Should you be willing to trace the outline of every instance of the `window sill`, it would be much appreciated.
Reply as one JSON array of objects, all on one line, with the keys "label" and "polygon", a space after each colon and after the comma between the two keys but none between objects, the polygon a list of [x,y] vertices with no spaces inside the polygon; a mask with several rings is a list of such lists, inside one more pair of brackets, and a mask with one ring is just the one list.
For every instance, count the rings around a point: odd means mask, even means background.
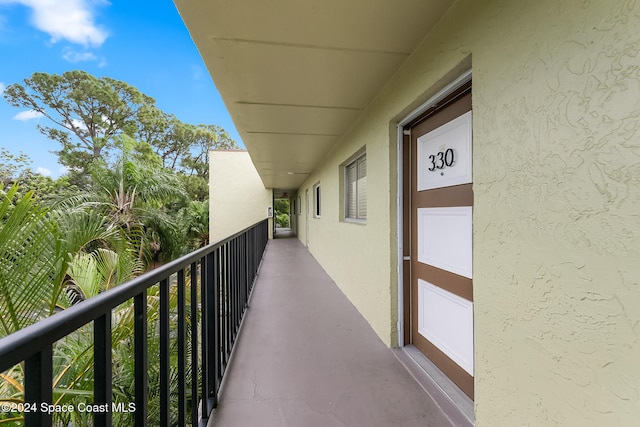
[{"label": "window sill", "polygon": [[367,224],[367,220],[349,218],[345,218],[343,221],[343,222],[348,223],[361,225],[365,225]]}]

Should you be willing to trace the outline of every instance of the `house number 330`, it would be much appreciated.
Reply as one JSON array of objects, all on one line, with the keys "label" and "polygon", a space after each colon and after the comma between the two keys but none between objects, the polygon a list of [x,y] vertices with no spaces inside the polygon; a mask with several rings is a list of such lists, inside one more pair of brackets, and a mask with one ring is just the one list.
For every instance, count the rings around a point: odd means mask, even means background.
[{"label": "house number 330", "polygon": [[430,171],[434,171],[437,169],[443,169],[446,167],[450,167],[454,164],[455,158],[455,154],[453,149],[450,148],[445,151],[440,151],[435,154],[429,155],[429,159],[431,166],[427,169]]}]

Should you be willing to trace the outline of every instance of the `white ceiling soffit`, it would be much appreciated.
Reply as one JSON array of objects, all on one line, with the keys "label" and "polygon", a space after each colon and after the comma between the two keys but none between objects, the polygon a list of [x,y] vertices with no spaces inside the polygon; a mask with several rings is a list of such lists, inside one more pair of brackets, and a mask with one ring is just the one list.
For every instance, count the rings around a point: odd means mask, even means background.
[{"label": "white ceiling soffit", "polygon": [[266,188],[297,189],[331,148],[374,98],[384,84],[412,52],[454,0],[174,0],[228,109]]}]

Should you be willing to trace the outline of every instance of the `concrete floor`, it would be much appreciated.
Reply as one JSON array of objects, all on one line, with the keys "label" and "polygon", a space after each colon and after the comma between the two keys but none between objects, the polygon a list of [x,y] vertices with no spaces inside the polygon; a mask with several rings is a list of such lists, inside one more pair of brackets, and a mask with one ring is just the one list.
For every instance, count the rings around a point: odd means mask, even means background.
[{"label": "concrete floor", "polygon": [[295,238],[270,240],[231,363],[225,375],[219,405],[207,425],[219,427],[340,427],[348,426],[377,427],[401,426],[406,427],[446,427],[454,425],[385,345],[301,243]]},{"label": "concrete floor", "polygon": [[295,237],[295,234],[291,228],[275,228],[274,235],[275,239],[284,238],[290,238]]}]

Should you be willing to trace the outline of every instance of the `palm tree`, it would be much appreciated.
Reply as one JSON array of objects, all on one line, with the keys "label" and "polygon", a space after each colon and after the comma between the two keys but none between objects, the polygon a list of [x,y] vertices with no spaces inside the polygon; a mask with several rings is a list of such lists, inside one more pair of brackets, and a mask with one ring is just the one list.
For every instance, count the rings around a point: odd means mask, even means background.
[{"label": "palm tree", "polygon": [[[53,313],[61,284],[59,272],[66,259],[57,240],[57,230],[47,211],[37,206],[32,192],[27,192],[23,197],[18,197],[18,188],[15,184],[6,193],[0,185],[0,337],[6,336],[35,322]],[[21,378],[23,377],[22,366],[18,365],[7,372],[0,374],[0,395],[4,401],[22,401],[24,394]],[[21,419],[13,414],[0,414],[0,419],[12,423],[12,419]]]},{"label": "palm tree", "polygon": [[186,236],[187,240],[183,251],[186,253],[207,245],[209,242],[209,205],[208,200],[202,201],[194,200],[180,210],[178,214],[178,221],[182,236]]},{"label": "palm tree", "polygon": [[143,270],[141,262],[137,258],[135,250],[122,229],[111,223],[108,217],[103,216],[100,212],[77,209],[72,209],[67,211],[55,210],[52,215],[58,226],[67,253],[72,254],[65,275],[64,284],[65,290],[73,296],[72,303],[89,298],[128,280],[140,274]]},{"label": "palm tree", "polygon": [[182,242],[176,222],[168,212],[169,207],[183,202],[187,195],[181,182],[176,175],[161,166],[160,160],[154,155],[142,156],[135,153],[134,148],[137,143],[128,137],[124,136],[119,139],[123,154],[112,166],[103,161],[95,161],[91,167],[92,184],[87,190],[55,200],[52,205],[54,209],[64,212],[93,211],[108,219],[109,223],[125,233],[129,241],[136,250],[138,259],[146,266],[156,261],[170,259],[179,252],[179,245],[175,242]]},{"label": "palm tree", "polygon": [[[41,319],[130,279],[141,273],[145,263],[178,253],[182,245],[180,238],[196,232],[184,233],[167,212],[172,203],[181,202],[186,193],[177,177],[163,169],[151,159],[138,158],[126,144],[131,142],[123,138],[123,155],[111,168],[100,162],[91,166],[93,181],[86,192],[48,201],[50,209],[39,207],[32,192],[19,199],[17,185],[6,193],[0,190],[0,338]],[[54,345],[54,402],[60,404],[92,401],[93,352],[92,325],[87,325]],[[113,356],[114,370],[119,372],[118,378],[132,378],[133,371],[127,369],[131,356],[132,304],[124,304],[113,311]],[[0,400],[22,401],[24,397],[22,364],[0,375]],[[56,415],[56,422],[62,425],[86,425],[88,421],[79,413]],[[127,401],[131,380],[121,384],[114,380],[114,400]],[[0,414],[0,424],[21,425],[22,414]],[[151,348],[158,338],[154,327],[149,327]],[[149,295],[149,304],[152,309],[156,299],[152,291]]]},{"label": "palm tree", "polygon": [[[18,198],[18,187],[14,186],[7,192],[0,190],[0,337],[10,334],[54,313],[58,309],[63,308],[130,279],[142,271],[142,267],[122,230],[109,222],[107,218],[94,211],[49,211],[37,205],[32,191]],[[86,326],[57,342],[54,347],[54,398],[57,403],[92,401],[93,337],[90,326]],[[22,402],[24,398],[23,365],[19,364],[0,376],[0,401]],[[0,413],[0,425],[22,425],[22,414]],[[82,414],[55,415],[62,424],[86,425],[85,420],[77,419]],[[125,327],[124,323],[115,326]]]},{"label": "palm tree", "polygon": [[49,212],[36,205],[33,193],[29,192],[17,200],[18,186],[12,186],[6,194],[3,190],[0,195],[0,279],[0,337],[10,334],[52,314],[61,296],[63,279],[62,272],[69,261],[69,257],[60,242],[58,229]]}]

